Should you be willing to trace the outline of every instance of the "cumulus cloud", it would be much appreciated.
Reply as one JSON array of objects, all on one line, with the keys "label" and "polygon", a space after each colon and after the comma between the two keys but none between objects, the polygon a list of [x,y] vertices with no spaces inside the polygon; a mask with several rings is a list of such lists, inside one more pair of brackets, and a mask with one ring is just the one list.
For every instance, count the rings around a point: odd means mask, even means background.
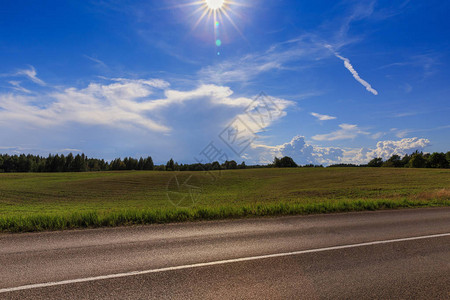
[{"label": "cumulus cloud", "polygon": [[394,154],[401,155],[409,154],[417,150],[422,151],[424,150],[424,148],[430,145],[430,141],[428,139],[413,137],[415,138],[405,138],[398,141],[378,141],[376,148],[368,152],[368,156],[373,158],[374,157],[381,157],[386,160]]},{"label": "cumulus cloud", "polygon": [[274,157],[290,156],[299,164],[303,165],[308,164],[323,164],[325,165],[333,163],[340,160],[343,156],[344,151],[342,149],[333,147],[322,147],[308,144],[305,140],[305,136],[295,136],[291,141],[277,146],[269,146],[258,144],[252,145],[250,152],[257,158],[259,163],[269,163],[273,161]]},{"label": "cumulus cloud", "polygon": [[318,119],[318,120],[323,121],[336,119],[336,117],[327,115],[319,114],[320,113],[311,112],[310,114]]},{"label": "cumulus cloud", "polygon": [[369,133],[362,130],[356,125],[350,124],[345,124],[345,123],[338,126],[342,129],[340,129],[330,133],[326,134],[321,134],[313,136],[312,139],[318,141],[330,141],[347,139],[351,139],[355,138],[359,135],[368,135]]},{"label": "cumulus cloud", "polygon": [[410,154],[417,150],[422,152],[430,143],[429,139],[417,138],[407,138],[396,141],[386,140],[388,141],[379,141],[374,148],[353,148],[325,147],[309,144],[305,141],[305,137],[301,136],[296,136],[289,142],[275,146],[270,146],[259,144],[253,144],[251,148],[248,152],[248,157],[254,157],[257,163],[271,163],[275,157],[291,156],[298,164],[305,165],[305,164],[326,165],[342,163],[364,164],[376,157],[381,157],[385,160],[396,154],[402,156],[406,154]]},{"label": "cumulus cloud", "polygon": [[368,148],[352,149],[345,151],[343,161],[350,163],[361,164],[366,163],[372,159],[376,157],[380,157],[384,159],[384,160],[389,159],[392,155],[396,155],[403,156],[407,154],[410,154],[417,150],[422,152],[426,147],[430,145],[430,141],[428,139],[413,137],[415,138],[406,138],[396,141],[389,140],[385,141],[379,141],[375,148]]}]

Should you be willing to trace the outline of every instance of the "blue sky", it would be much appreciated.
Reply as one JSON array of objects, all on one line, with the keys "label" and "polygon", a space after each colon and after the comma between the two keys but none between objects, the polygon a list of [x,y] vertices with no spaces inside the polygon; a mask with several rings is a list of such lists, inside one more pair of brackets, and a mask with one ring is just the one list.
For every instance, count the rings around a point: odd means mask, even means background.
[{"label": "blue sky", "polygon": [[426,152],[449,151],[450,33],[450,1],[304,1],[258,0],[226,1],[221,11],[216,11],[218,26],[212,17],[200,17],[207,8],[207,0],[155,1],[37,1],[5,0],[0,5],[0,152],[37,154],[83,152],[90,156],[112,159],[118,157],[151,155],[156,162],[163,163],[172,157],[180,162],[205,161],[204,150],[210,145],[230,159],[252,163],[268,163],[275,156],[290,155],[300,164],[310,163],[365,162],[373,157],[409,153],[417,149]]}]

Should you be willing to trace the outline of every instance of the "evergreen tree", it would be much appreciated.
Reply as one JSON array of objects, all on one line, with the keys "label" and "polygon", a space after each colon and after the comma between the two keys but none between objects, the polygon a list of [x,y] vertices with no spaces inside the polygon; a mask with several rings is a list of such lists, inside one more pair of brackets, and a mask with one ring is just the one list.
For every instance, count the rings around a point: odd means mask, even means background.
[{"label": "evergreen tree", "polygon": [[153,170],[154,168],[154,164],[152,158],[153,157],[148,156],[144,161],[143,170]]},{"label": "evergreen tree", "polygon": [[174,162],[172,158],[167,162],[165,169],[167,170],[165,171],[174,171]]}]

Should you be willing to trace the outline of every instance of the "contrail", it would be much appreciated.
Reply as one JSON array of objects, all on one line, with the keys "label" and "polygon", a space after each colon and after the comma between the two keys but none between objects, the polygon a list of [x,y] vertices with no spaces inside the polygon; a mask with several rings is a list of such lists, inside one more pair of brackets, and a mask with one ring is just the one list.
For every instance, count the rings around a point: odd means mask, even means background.
[{"label": "contrail", "polygon": [[367,91],[368,91],[375,95],[378,95],[378,92],[374,89],[372,87],[369,83],[360,77],[358,73],[353,67],[351,64],[349,59],[342,56],[334,52],[335,56],[344,61],[344,64],[347,69],[352,73],[353,77],[365,87]]}]

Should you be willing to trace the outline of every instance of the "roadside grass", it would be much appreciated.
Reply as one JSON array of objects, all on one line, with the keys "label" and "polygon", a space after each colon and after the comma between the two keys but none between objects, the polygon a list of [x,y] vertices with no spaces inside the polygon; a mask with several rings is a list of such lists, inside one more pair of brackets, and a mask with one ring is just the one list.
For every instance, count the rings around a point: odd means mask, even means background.
[{"label": "roadside grass", "polygon": [[[301,168],[297,169],[258,169],[222,171],[217,181],[200,172],[102,172],[94,173],[0,174],[0,232],[22,232],[129,225],[193,221],[262,216],[274,216],[418,207],[439,206],[450,206],[450,170],[422,169],[352,168],[334,168],[324,169]],[[187,190],[174,189],[174,174],[181,183],[189,178],[189,184],[200,188],[200,192],[192,198]],[[176,191],[175,196],[182,196],[180,201],[168,198],[167,191]]]},{"label": "roadside grass", "polygon": [[325,202],[315,203],[281,203],[250,205],[238,207],[225,206],[221,207],[208,207],[188,209],[151,209],[141,210],[133,209],[110,212],[101,212],[93,211],[56,214],[37,214],[0,217],[0,231],[9,232],[24,232],[86,228],[104,227],[145,224],[155,224],[192,221],[269,216],[296,215],[372,210],[421,207],[444,206],[450,206],[450,200],[415,201],[407,200],[358,200],[354,201]]}]

